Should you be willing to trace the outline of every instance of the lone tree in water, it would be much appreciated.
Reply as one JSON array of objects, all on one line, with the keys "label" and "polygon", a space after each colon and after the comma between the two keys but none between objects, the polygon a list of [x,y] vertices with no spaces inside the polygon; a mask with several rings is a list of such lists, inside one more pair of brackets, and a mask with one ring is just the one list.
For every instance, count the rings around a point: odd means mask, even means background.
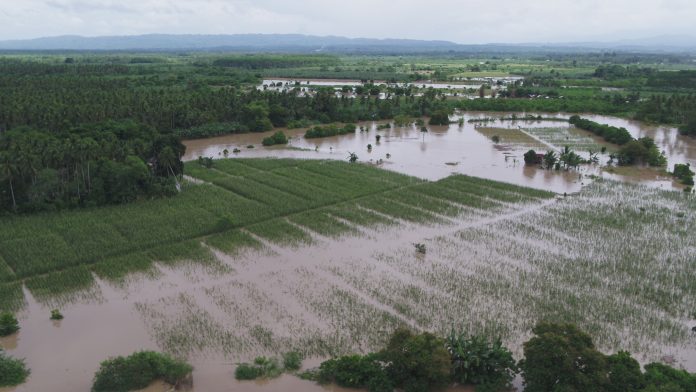
[{"label": "lone tree in water", "polygon": [[14,315],[7,312],[0,314],[0,336],[8,336],[16,332],[20,329],[18,321]]}]

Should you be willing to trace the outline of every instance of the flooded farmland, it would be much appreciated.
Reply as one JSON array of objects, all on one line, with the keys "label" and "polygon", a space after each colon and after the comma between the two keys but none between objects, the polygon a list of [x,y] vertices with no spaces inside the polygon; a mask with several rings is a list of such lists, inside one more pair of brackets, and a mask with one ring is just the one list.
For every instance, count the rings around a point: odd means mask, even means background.
[{"label": "flooded farmland", "polygon": [[[194,391],[269,391],[293,388],[321,391],[327,389],[288,375],[264,384],[234,381],[234,364],[262,355],[273,356],[295,348],[308,356],[307,367],[333,355],[374,350],[383,345],[390,331],[401,325],[446,334],[453,325],[471,333],[502,337],[519,359],[521,345],[538,319],[547,317],[576,323],[591,332],[600,348],[608,352],[627,348],[643,363],[667,358],[692,371],[696,368],[696,337],[690,331],[694,310],[692,253],[696,246],[693,236],[685,236],[696,224],[695,201],[680,193],[608,181],[593,182],[574,196],[562,197],[457,176],[432,184],[390,176],[402,186],[379,197],[319,208],[308,222],[301,214],[289,214],[279,221],[280,232],[264,223],[242,229],[253,242],[202,238],[206,253],[175,262],[158,262],[144,270],[113,279],[96,275],[93,284],[65,295],[41,296],[40,291],[24,290],[25,305],[18,315],[23,330],[1,343],[13,357],[25,358],[33,373],[27,382],[12,391],[54,390],[69,391],[88,390],[99,362],[107,357],[127,354],[140,349],[157,349],[188,359],[194,366]],[[228,177],[239,181],[257,173],[307,179],[309,188],[322,182],[318,166],[296,161],[233,160],[210,171],[192,166],[194,176],[226,186]],[[66,319],[54,324],[48,318],[49,310],[59,306]],[[333,220],[330,226],[317,225],[318,212]],[[427,255],[415,253],[413,243],[426,243]],[[633,229],[627,237],[624,225],[631,223]],[[462,189],[476,192],[465,197]],[[334,171],[345,170],[334,164]]]},{"label": "flooded farmland", "polygon": [[[413,127],[377,130],[378,123],[359,124],[369,130],[332,138],[305,140],[302,130],[289,131],[292,143],[286,148],[259,146],[264,134],[244,134],[187,142],[189,161],[199,156],[222,157],[222,150],[240,148],[239,157],[311,158],[328,160],[324,166],[303,160],[222,160],[208,170],[190,161],[186,171],[197,180],[184,193],[207,187],[234,200],[191,198],[199,212],[212,211],[204,220],[212,220],[237,208],[272,210],[274,197],[282,197],[284,212],[228,232],[190,236],[203,251],[184,257],[154,256],[155,263],[116,277],[93,270],[90,282],[60,295],[49,295],[33,285],[21,288],[25,302],[18,313],[22,330],[0,343],[13,357],[24,358],[32,373],[27,383],[5,391],[87,391],[101,360],[143,349],[164,351],[188,360],[195,367],[193,391],[344,391],[334,386],[322,386],[287,375],[263,383],[234,381],[235,364],[261,355],[276,356],[291,349],[304,352],[308,368],[331,356],[379,349],[391,331],[400,326],[446,334],[453,325],[470,333],[501,337],[518,358],[534,324],[543,318],[576,323],[589,332],[603,351],[629,350],[643,363],[666,360],[692,371],[696,370],[696,336],[689,331],[696,322],[693,254],[696,243],[691,233],[696,223],[696,201],[680,192],[666,192],[662,189],[678,189],[669,179],[633,177],[626,183],[588,177],[620,178],[597,165],[578,172],[557,172],[525,167],[521,156],[528,148],[553,148],[565,141],[584,153],[600,144],[588,134],[554,121],[522,121],[468,122],[491,115],[467,113],[462,126],[430,127],[426,134]],[[671,161],[694,162],[694,146],[667,128],[655,128],[602,116],[588,116],[594,120],[627,127],[634,136],[652,135]],[[356,152],[363,161],[390,171],[383,175],[359,165],[343,164],[349,152]],[[464,174],[552,191],[555,195],[451,174]],[[53,308],[60,308],[66,319],[54,323],[47,318]],[[308,198],[334,197],[328,204],[302,204]],[[413,243],[426,244],[426,255],[415,253]],[[153,384],[148,392],[168,390],[167,384]],[[205,224],[183,216],[184,225]],[[254,183],[260,194],[242,187]]]},{"label": "flooded farmland", "polygon": [[[367,131],[348,135],[306,140],[303,136],[306,129],[283,130],[291,139],[288,147],[263,148],[260,141],[272,133],[242,134],[186,141],[187,151],[185,160],[195,159],[200,156],[220,157],[226,148],[232,157],[277,157],[346,160],[350,152],[356,153],[361,162],[370,162],[383,168],[431,180],[437,180],[454,173],[466,174],[561,193],[579,191],[583,185],[591,182],[590,176],[599,176],[616,180],[638,182],[666,189],[682,190],[680,186],[669,176],[656,170],[648,169],[630,173],[625,173],[602,166],[609,160],[610,150],[600,156],[600,165],[582,165],[578,171],[550,171],[524,165],[523,154],[531,148],[541,152],[551,149],[561,150],[566,144],[587,158],[587,145],[598,153],[602,146],[612,147],[588,132],[570,127],[568,122],[513,120],[481,122],[469,122],[487,118],[510,118],[514,113],[487,113],[467,112],[452,118],[464,118],[464,124],[428,127],[429,132],[424,134],[415,126],[378,129],[378,122],[360,123]],[[665,152],[670,169],[675,163],[689,163],[696,166],[696,140],[679,135],[676,128],[644,124],[639,122],[601,115],[582,115],[594,121],[626,128],[636,138],[648,136],[653,138],[661,151]],[[568,118],[568,114],[534,114],[554,118]],[[545,131],[562,137],[544,140]],[[495,135],[502,139],[495,144],[491,139]],[[231,153],[236,147],[241,151],[237,154]],[[380,142],[375,140],[380,134]]]}]

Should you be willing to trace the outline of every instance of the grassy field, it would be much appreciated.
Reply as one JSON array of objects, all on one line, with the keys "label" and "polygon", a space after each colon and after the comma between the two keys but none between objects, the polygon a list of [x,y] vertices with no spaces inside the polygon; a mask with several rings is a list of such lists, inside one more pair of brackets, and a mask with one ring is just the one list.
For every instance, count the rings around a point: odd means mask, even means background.
[{"label": "grassy field", "polygon": [[[93,272],[100,278],[116,282],[123,280],[130,272],[155,273],[153,263],[171,263],[181,259],[210,264],[213,260],[207,245],[231,254],[242,248],[259,248],[263,242],[295,246],[312,243],[312,233],[328,238],[357,232],[357,227],[399,222],[440,223],[458,215],[464,206],[483,208],[529,199],[524,189],[506,186],[496,188],[473,179],[449,180],[433,183],[364,165],[339,162],[274,159],[218,160],[210,170],[195,163],[187,163],[186,173],[206,183],[199,185],[187,184],[177,197],[96,209],[3,218],[0,228],[0,291],[7,293],[0,298],[0,309],[16,309],[22,306],[21,282],[40,300],[56,299],[51,295],[83,291],[92,296]],[[537,192],[533,197],[551,197],[549,193]]]}]

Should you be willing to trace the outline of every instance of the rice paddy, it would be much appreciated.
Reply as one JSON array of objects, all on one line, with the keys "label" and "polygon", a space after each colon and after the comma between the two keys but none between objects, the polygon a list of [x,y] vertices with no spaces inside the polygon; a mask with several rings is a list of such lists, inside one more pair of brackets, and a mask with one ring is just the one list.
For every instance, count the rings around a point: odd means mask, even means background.
[{"label": "rice paddy", "polygon": [[[295,350],[310,358],[373,350],[383,345],[390,332],[399,325],[446,334],[454,325],[472,333],[501,337],[518,355],[532,325],[542,319],[573,322],[592,333],[602,350],[628,349],[646,361],[673,354],[681,365],[695,370],[696,337],[689,331],[696,315],[696,236],[696,199],[690,195],[604,180],[596,181],[577,194],[562,198],[549,192],[456,174],[434,183],[364,165],[330,161],[279,159],[237,159],[217,161],[211,170],[187,162],[187,173],[203,183],[186,185],[177,197],[117,207],[4,219],[0,228],[0,309],[20,310],[37,301],[42,310],[60,306],[68,323],[85,303],[119,304],[129,310],[127,322],[142,325],[147,335],[136,338],[119,334],[118,326],[101,325],[117,344],[145,340],[161,350],[192,360],[198,371],[206,372],[208,360],[226,363]],[[415,252],[414,243],[425,243],[428,253]],[[75,235],[82,232],[92,236],[81,243]]]}]

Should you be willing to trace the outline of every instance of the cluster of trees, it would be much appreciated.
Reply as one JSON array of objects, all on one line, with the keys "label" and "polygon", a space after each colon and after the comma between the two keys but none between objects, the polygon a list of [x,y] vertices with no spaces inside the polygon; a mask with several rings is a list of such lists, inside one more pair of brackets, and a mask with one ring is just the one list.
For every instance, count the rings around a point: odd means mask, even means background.
[{"label": "cluster of trees", "polygon": [[645,372],[641,372],[640,364],[627,352],[623,351],[610,355],[606,355],[597,350],[590,336],[573,325],[567,324],[540,323],[533,330],[534,336],[524,344],[524,357],[519,364],[526,392],[568,391],[623,392],[690,392],[696,390],[696,375],[658,363],[652,363],[645,366]]},{"label": "cluster of trees", "polygon": [[105,64],[89,65],[65,64],[57,65],[30,63],[0,63],[0,131],[26,126],[42,129],[64,129],[80,124],[99,123],[107,120],[132,119],[163,132],[176,130],[179,135],[189,137],[213,136],[224,131],[243,132],[265,131],[273,127],[283,127],[292,122],[307,120],[317,123],[344,122],[392,118],[399,114],[420,117],[441,110],[451,112],[452,105],[434,91],[428,91],[419,97],[401,95],[395,90],[393,99],[381,100],[372,94],[374,89],[379,95],[380,89],[367,88],[357,99],[335,97],[333,88],[322,89],[309,96],[300,96],[294,91],[280,93],[242,89],[235,74],[219,74],[216,67],[196,69],[196,74],[152,73],[154,69]]},{"label": "cluster of trees", "polygon": [[337,126],[332,124],[333,125],[321,126],[316,126],[306,131],[305,136],[306,139],[328,137],[347,134],[354,133],[357,128],[355,124],[347,124],[342,127]]},{"label": "cluster of trees", "polygon": [[680,71],[661,72],[655,73],[650,76],[647,81],[647,85],[652,87],[663,88],[692,89],[696,88],[696,71],[692,70],[678,70]]},{"label": "cluster of trees", "polygon": [[694,177],[695,173],[690,169],[690,163],[684,164],[674,164],[673,176],[680,180],[681,183],[690,186],[694,186]]},{"label": "cluster of trees", "polygon": [[562,112],[578,113],[585,112],[589,112],[603,114],[621,114],[631,112],[636,107],[624,97],[617,99],[618,94],[609,94],[601,96],[593,96],[569,97],[553,99],[529,99],[526,95],[522,96],[512,91],[507,94],[516,94],[515,96],[505,97],[501,97],[494,99],[484,99],[464,100],[458,101],[458,107],[463,110],[512,112],[547,112],[551,113]]},{"label": "cluster of trees", "polygon": [[597,67],[593,75],[595,77],[610,80],[640,77],[648,77],[656,74],[655,69],[645,67],[629,66],[625,66],[614,64],[607,65],[602,65]]},{"label": "cluster of trees", "polygon": [[545,154],[539,154],[533,149],[528,150],[524,155],[524,160],[526,165],[541,165],[543,168],[559,170],[562,168],[567,169],[573,168],[575,169],[581,164],[597,163],[597,159],[596,154],[590,153],[590,159],[585,159],[570,149],[570,146],[565,146],[563,150],[558,154],[552,150],[547,151]]},{"label": "cluster of trees", "polygon": [[449,125],[450,123],[449,115],[449,111],[445,110],[437,110],[432,113],[429,122],[430,125]]},{"label": "cluster of trees", "polygon": [[599,123],[574,115],[569,118],[569,123],[579,128],[591,132],[609,142],[614,144],[623,145],[635,139],[632,136],[628,130],[622,127],[621,128]]},{"label": "cluster of trees", "polygon": [[111,121],[95,125],[74,127],[64,130],[49,131],[22,127],[0,133],[0,210],[30,212],[80,206],[90,206],[128,202],[144,196],[150,197],[175,194],[176,190],[176,177],[182,174],[183,168],[181,160],[186,148],[173,134],[162,134],[150,127],[130,121],[115,122]]},{"label": "cluster of trees", "polygon": [[177,386],[186,380],[193,370],[192,366],[182,361],[173,358],[168,355],[150,351],[141,351],[126,357],[121,356],[104,361],[95,375],[91,392],[107,392],[140,390],[148,387],[153,381],[162,380],[171,385]]},{"label": "cluster of trees", "polygon": [[569,122],[577,127],[591,132],[602,137],[607,141],[621,146],[617,154],[612,159],[616,158],[620,165],[624,165],[647,164],[651,166],[663,166],[667,164],[666,157],[659,150],[653,139],[649,137],[645,137],[638,139],[634,139],[630,133],[624,128],[619,128],[604,124],[600,124],[590,120],[584,119],[576,115],[570,118]]},{"label": "cluster of trees", "polygon": [[391,392],[395,389],[411,392],[424,392],[438,389],[453,383],[476,386],[476,391],[499,392],[510,390],[511,382],[516,374],[521,373],[526,392],[575,391],[614,392],[693,392],[696,388],[696,375],[658,363],[647,364],[643,373],[638,362],[627,352],[606,355],[597,350],[590,336],[573,325],[541,322],[533,330],[534,336],[524,344],[524,358],[517,363],[513,358],[511,352],[499,342],[479,337],[470,337],[452,332],[446,340],[427,333],[414,334],[404,329],[396,330],[383,350],[365,355],[348,355],[323,362],[318,369],[304,373],[302,377],[324,383],[332,382],[344,387],[366,389],[372,392]]},{"label": "cluster of trees", "polygon": [[632,140],[621,147],[615,156],[620,166],[621,165],[625,165],[646,164],[658,167],[667,165],[667,160],[663,153],[659,151],[659,150],[653,139],[649,137],[644,137],[636,140]]},{"label": "cluster of trees", "polygon": [[683,134],[694,136],[696,135],[696,95],[692,94],[685,95],[681,94],[674,94],[672,95],[652,95],[641,103],[636,111],[635,118],[639,120],[671,124],[677,124],[681,125],[681,130]]},{"label": "cluster of trees", "polygon": [[281,145],[286,144],[288,143],[288,139],[286,135],[281,131],[278,131],[272,135],[263,139],[262,141],[262,145],[265,146]]},{"label": "cluster of trees", "polygon": [[298,55],[284,54],[280,55],[272,54],[245,54],[220,58],[213,61],[213,66],[224,67],[232,67],[255,70],[264,69],[307,67],[335,66],[340,64],[340,58],[328,55]]}]

